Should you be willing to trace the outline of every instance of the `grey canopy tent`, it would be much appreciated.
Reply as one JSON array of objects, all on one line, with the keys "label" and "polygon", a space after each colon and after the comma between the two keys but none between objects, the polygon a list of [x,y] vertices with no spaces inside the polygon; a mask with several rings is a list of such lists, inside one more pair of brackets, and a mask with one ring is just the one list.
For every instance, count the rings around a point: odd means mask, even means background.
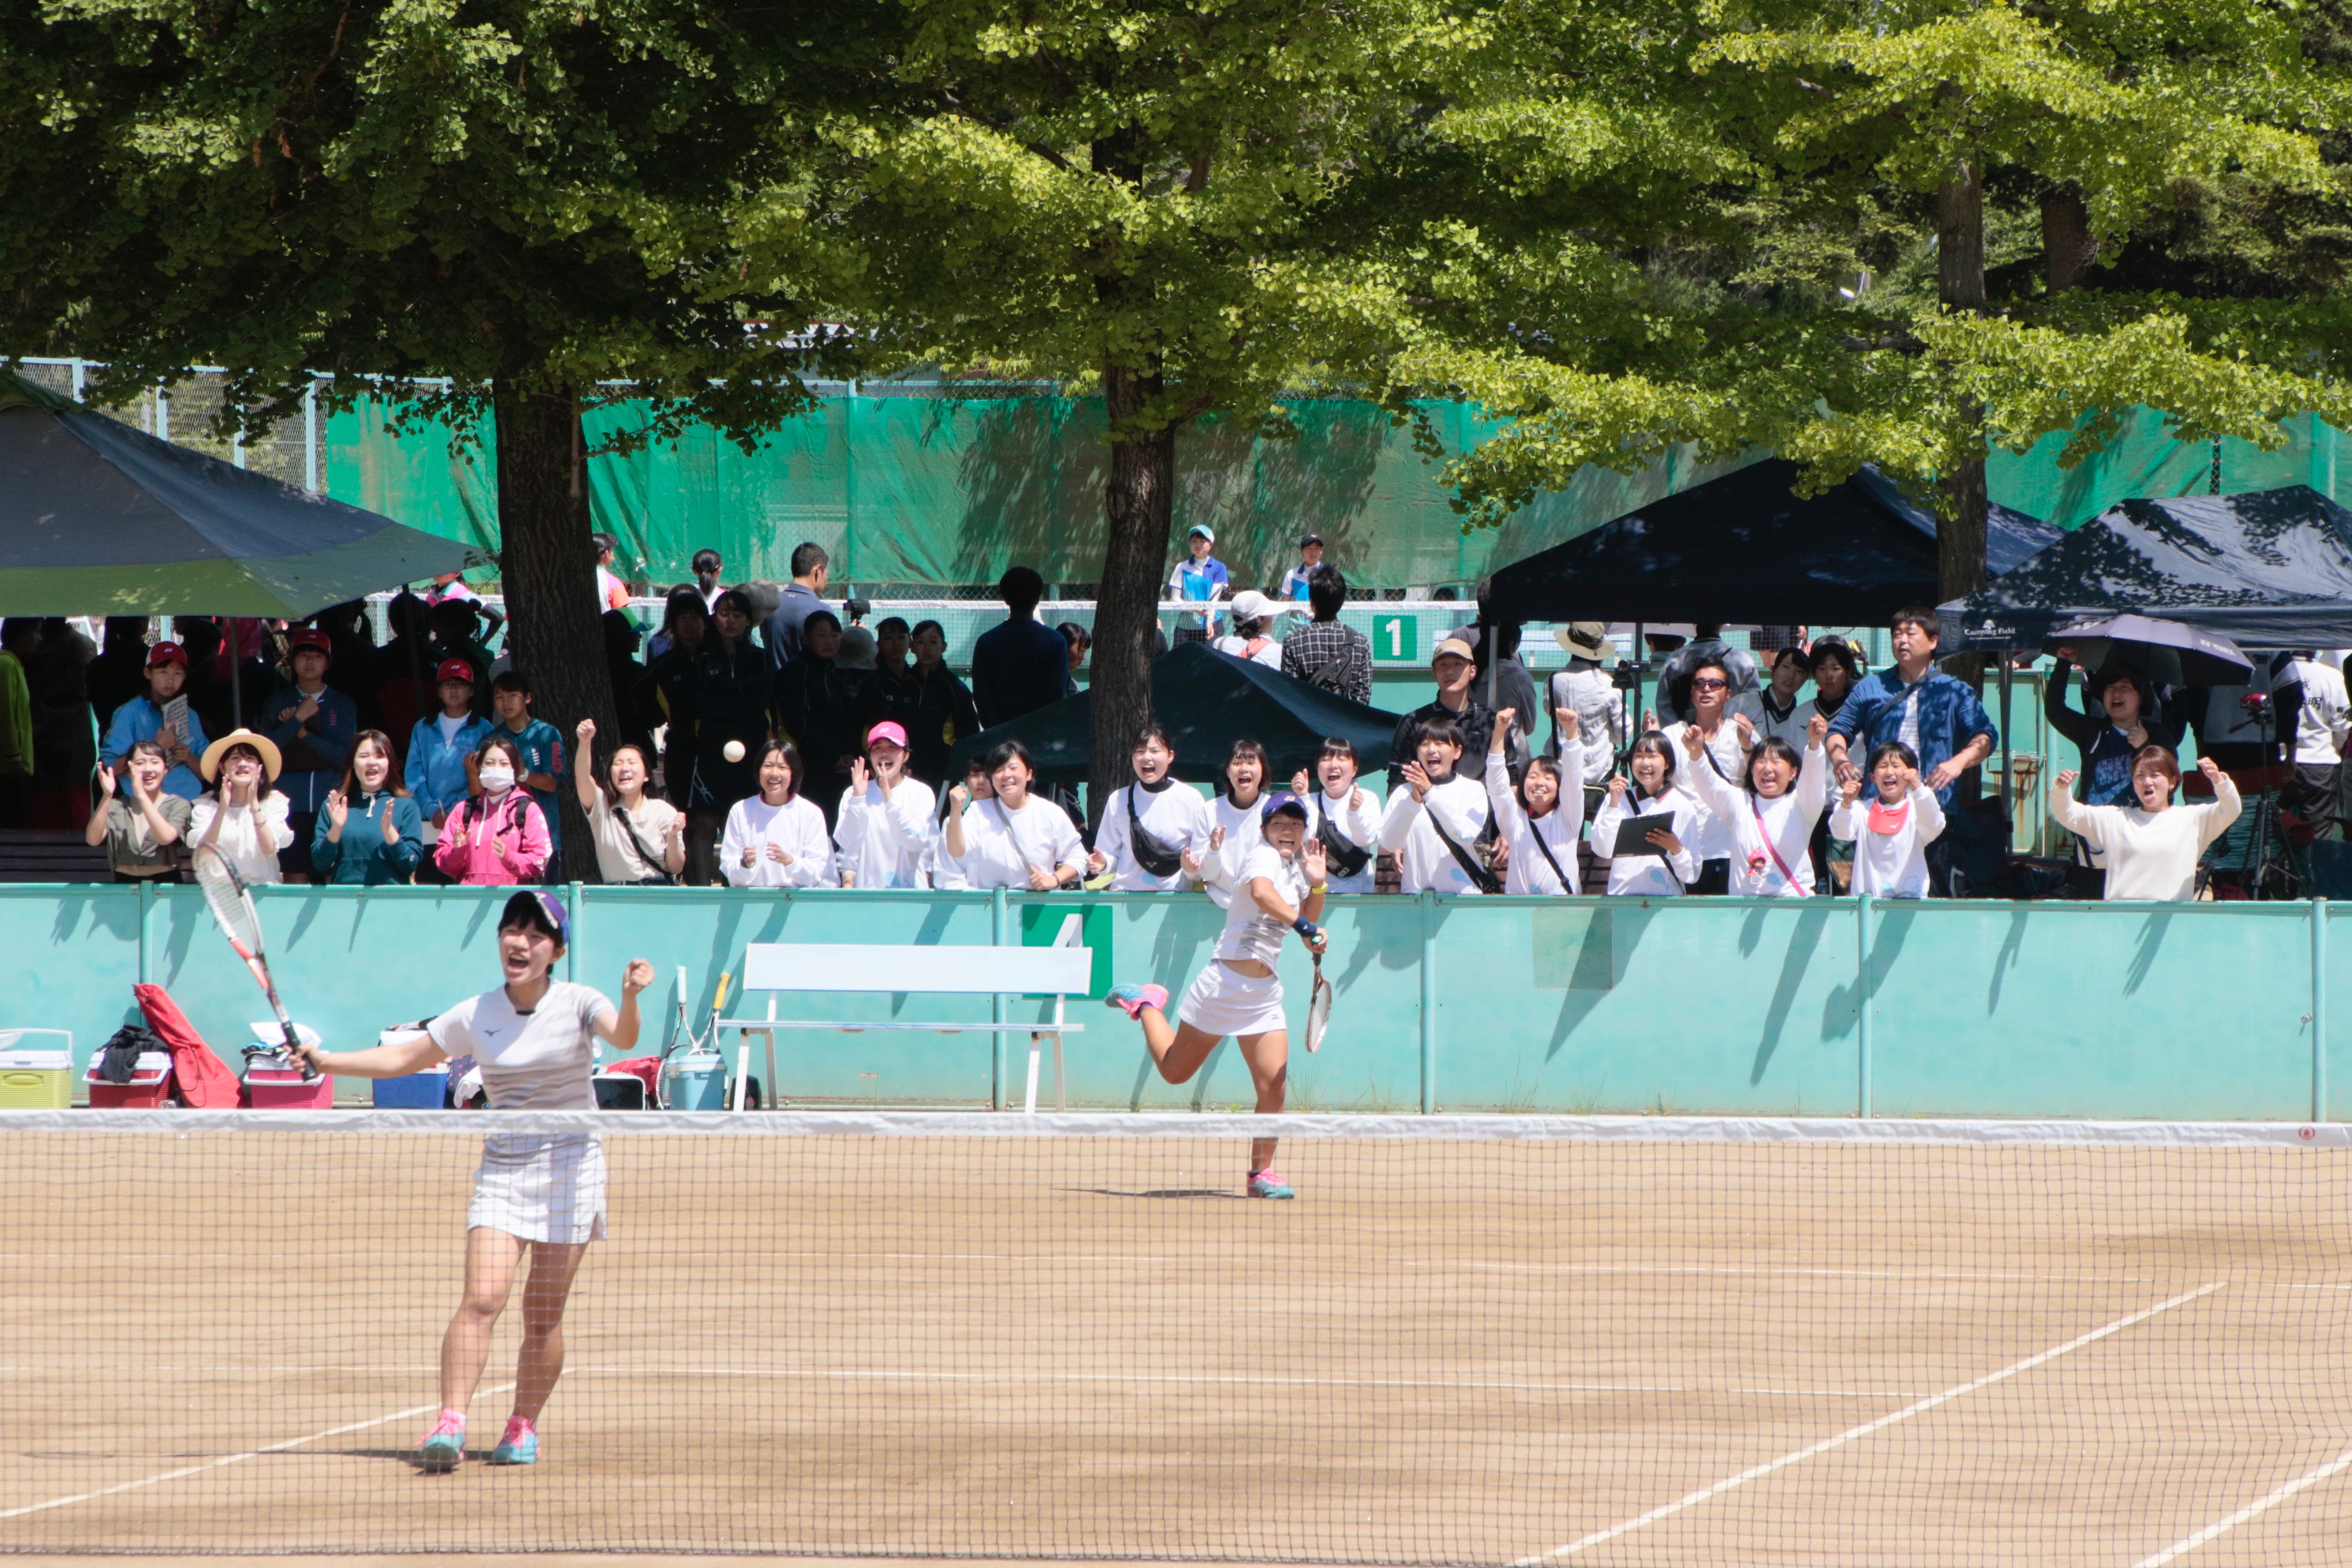
[{"label": "grey canopy tent", "polygon": [[2171,621],[2226,637],[2245,647],[2266,649],[2352,647],[2352,512],[2305,486],[2238,495],[2125,500],[1977,592],[1942,605],[1945,652],[2038,647],[2058,625],[2126,612]]},{"label": "grey canopy tent", "polygon": [[[1234,740],[1248,737],[1265,745],[1273,769],[1269,787],[1284,787],[1297,768],[1311,768],[1325,737],[1337,736],[1354,742],[1364,774],[1386,768],[1398,716],[1362,705],[1264,665],[1218,652],[1204,643],[1188,643],[1158,658],[1152,665],[1154,717],[1169,730],[1178,757],[1172,773],[1189,782],[1220,780]],[[1073,786],[1086,781],[1092,750],[1090,696],[1082,693],[962,739],[951,751],[951,772],[958,782],[967,760],[1008,739],[1018,740],[1032,753],[1041,781]]]},{"label": "grey canopy tent", "polygon": [[5,373],[0,373],[0,613],[24,616],[142,614],[304,618],[330,606],[467,566],[467,548],[157,438]]}]

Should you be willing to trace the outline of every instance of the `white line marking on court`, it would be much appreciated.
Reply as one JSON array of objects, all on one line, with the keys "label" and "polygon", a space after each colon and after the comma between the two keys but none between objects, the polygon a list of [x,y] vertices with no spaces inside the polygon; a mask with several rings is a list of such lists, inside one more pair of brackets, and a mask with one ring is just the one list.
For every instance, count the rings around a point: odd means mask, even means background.
[{"label": "white line marking on court", "polygon": [[1741,1486],[1939,1406],[1950,1401],[2041,1365],[2135,1324],[2224,1288],[2229,1281],[2216,1281],[2125,1316],[2065,1343],[1790,1453],[1747,1469],[1628,1521],[1588,1535],[1549,1552],[1516,1560],[1509,1568],[1523,1568],[1574,1554],[1643,1528]]},{"label": "white line marking on court", "polygon": [[2328,1463],[2278,1487],[2267,1495],[2138,1563],[2134,1568],[2160,1568],[2303,1490],[2352,1467],[2352,1450],[2348,1450]]},{"label": "white line marking on court", "polygon": [[[0,1521],[121,1493],[223,1468],[268,1454],[284,1451],[312,1442],[437,1411],[440,1407],[436,1402],[339,1427],[224,1458],[99,1490],[0,1511]],[[514,1388],[512,1382],[482,1390],[491,1396]]]}]

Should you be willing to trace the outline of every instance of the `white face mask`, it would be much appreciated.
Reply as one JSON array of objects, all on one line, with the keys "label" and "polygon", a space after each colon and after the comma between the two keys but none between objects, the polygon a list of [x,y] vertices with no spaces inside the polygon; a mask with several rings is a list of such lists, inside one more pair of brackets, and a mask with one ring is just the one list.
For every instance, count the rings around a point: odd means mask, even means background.
[{"label": "white face mask", "polygon": [[494,793],[500,793],[513,788],[516,776],[510,768],[502,764],[484,765],[478,770],[479,779],[486,789]]}]

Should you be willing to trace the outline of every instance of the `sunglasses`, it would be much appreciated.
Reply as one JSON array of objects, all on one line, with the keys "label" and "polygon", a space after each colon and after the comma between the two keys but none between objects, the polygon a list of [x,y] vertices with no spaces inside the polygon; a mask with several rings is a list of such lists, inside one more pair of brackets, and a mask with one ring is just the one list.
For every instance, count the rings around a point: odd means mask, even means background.
[{"label": "sunglasses", "polygon": [[1703,677],[1692,680],[1691,690],[1719,690],[1727,688],[1727,681],[1717,678]]}]

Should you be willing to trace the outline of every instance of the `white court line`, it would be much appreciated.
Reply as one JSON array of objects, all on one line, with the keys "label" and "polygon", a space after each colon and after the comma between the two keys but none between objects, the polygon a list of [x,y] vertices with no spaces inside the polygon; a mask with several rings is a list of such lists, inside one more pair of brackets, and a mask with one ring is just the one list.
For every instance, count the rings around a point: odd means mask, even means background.
[{"label": "white court line", "polygon": [[2352,1467],[2352,1450],[2348,1450],[2328,1463],[2280,1486],[2267,1495],[2138,1563],[2134,1568],[2161,1568],[2223,1533],[2253,1518],[2304,1490]]},{"label": "white court line", "polygon": [[1742,1471],[1623,1522],[1591,1533],[1549,1552],[1516,1560],[1509,1568],[1523,1568],[1576,1553],[1638,1530],[1739,1487],[1941,1406],[1946,1403],[2042,1364],[2137,1323],[2224,1288],[2228,1281],[2214,1282],[2129,1314],[2054,1347],[1807,1447]]},{"label": "white court line", "polygon": [[[438,1411],[438,1399],[434,1403],[329,1429],[206,1462],[101,1489],[0,1511],[0,1521],[102,1498],[223,1468],[267,1454],[279,1452],[312,1442]],[[481,1391],[491,1396],[512,1389],[516,1385],[510,1382]]]}]

